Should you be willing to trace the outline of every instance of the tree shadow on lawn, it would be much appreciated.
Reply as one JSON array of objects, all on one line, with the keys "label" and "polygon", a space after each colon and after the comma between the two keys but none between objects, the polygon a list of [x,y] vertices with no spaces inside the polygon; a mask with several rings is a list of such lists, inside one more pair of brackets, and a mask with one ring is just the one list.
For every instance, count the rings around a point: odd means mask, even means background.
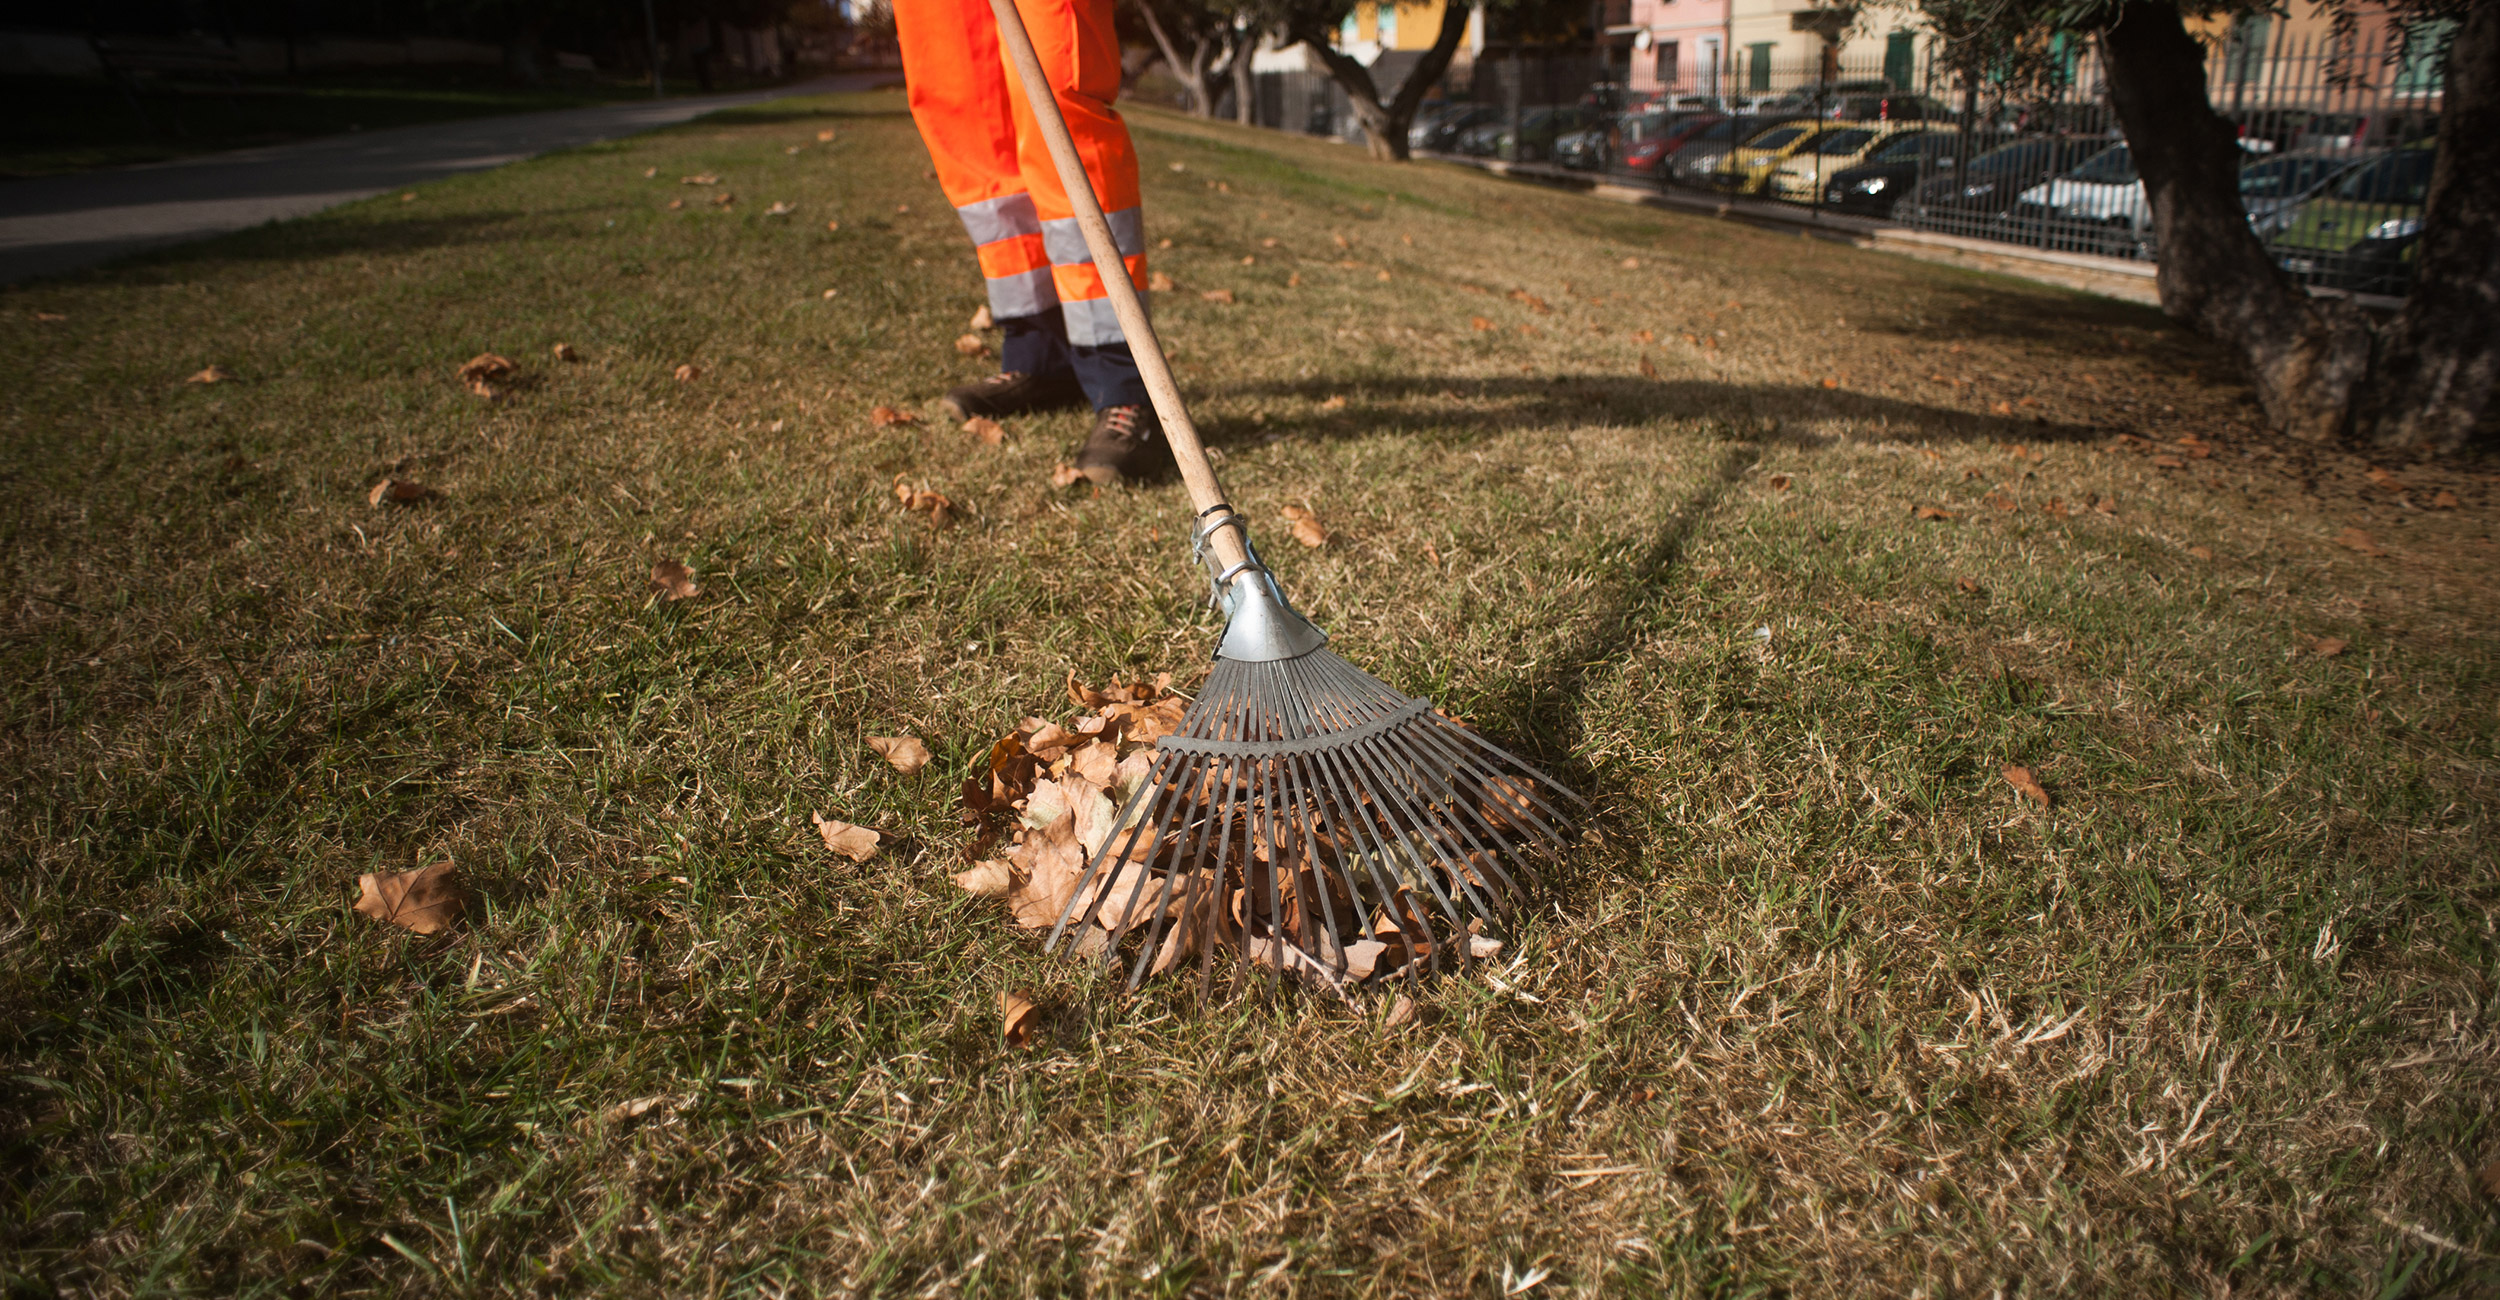
[{"label": "tree shadow on lawn", "polygon": [[[1984,442],[2021,440],[2071,442],[2109,437],[2114,427],[2053,422],[2041,417],[1982,414],[1853,390],[1740,384],[1706,380],[1649,380],[1605,374],[1509,379],[1443,376],[1259,384],[1219,390],[1217,396],[1292,396],[1314,404],[1305,412],[1256,423],[1245,417],[1214,416],[1201,429],[1211,445],[1244,445],[1282,436],[1330,439],[1368,435],[1405,424],[1451,427],[1463,440],[1499,433],[1593,422],[1634,423],[1662,420],[1706,420],[1811,445],[1792,430],[1762,430],[1760,423],[1844,419],[1881,424],[1892,437]],[[1437,397],[1451,404],[1419,410],[1386,404]],[[1341,410],[1319,411],[1316,403],[1340,395],[1348,400]]]},{"label": "tree shadow on lawn", "polygon": [[185,280],[197,276],[203,268],[223,263],[286,262],[324,259],[356,254],[395,253],[507,240],[506,225],[518,220],[552,214],[507,210],[428,218],[324,219],[274,223],[205,239],[138,252],[87,270],[85,276],[107,278],[154,272]]},{"label": "tree shadow on lawn", "polygon": [[[755,126],[815,122],[840,119],[857,120],[904,118],[909,116],[908,107],[898,101],[893,108],[838,108],[804,109],[781,107],[730,108],[710,113],[668,130],[679,131],[724,126]],[[787,104],[786,100],[768,101],[773,105]],[[854,94],[875,92],[843,92]]]}]

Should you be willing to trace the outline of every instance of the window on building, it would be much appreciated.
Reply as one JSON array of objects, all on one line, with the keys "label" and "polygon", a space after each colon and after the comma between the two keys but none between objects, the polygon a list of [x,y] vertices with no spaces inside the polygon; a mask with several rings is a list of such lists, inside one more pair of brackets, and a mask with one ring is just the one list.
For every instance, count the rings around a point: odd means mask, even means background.
[{"label": "window on building", "polygon": [[1912,88],[1915,74],[1915,56],[1916,34],[1910,31],[1897,31],[1889,34],[1886,41],[1882,75],[1892,91],[1906,91]]},{"label": "window on building", "polygon": [[2408,24],[2405,30],[2400,64],[2392,88],[2398,94],[2412,96],[2438,94],[2443,87],[2446,55],[2457,26],[2456,20],[2443,19]]},{"label": "window on building", "polygon": [[1395,48],[1398,26],[1398,7],[1384,0],[1377,7],[1376,29],[1378,43],[1385,48]]},{"label": "window on building", "polygon": [[2224,77],[2226,84],[2245,86],[2258,80],[2266,54],[2270,29],[2270,18],[2263,14],[2240,15],[2233,22],[2226,39]]},{"label": "window on building", "polygon": [[1676,41],[1660,41],[1654,45],[1656,77],[1659,86],[1673,89],[1679,85],[1680,43]]},{"label": "window on building", "polygon": [[1771,61],[1775,43],[1764,42],[1748,45],[1748,90],[1754,92],[1768,92],[1771,88]]}]

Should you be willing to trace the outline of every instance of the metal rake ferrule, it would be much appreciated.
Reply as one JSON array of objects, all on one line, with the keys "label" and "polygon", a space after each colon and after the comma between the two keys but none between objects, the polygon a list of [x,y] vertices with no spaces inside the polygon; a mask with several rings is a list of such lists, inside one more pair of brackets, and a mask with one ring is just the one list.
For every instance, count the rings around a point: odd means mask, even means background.
[{"label": "metal rake ferrule", "polygon": [[1130,963],[1129,988],[1195,958],[1210,981],[1215,949],[1234,948],[1245,961],[1339,989],[1398,973],[1410,978],[1484,955],[1534,868],[1566,844],[1584,801],[1535,768],[1438,712],[1428,701],[1399,693],[1323,647],[1296,656],[1254,661],[1220,656],[1177,731],[1158,740],[1154,762],[1092,851],[1045,949],[1068,942],[1078,955]]}]

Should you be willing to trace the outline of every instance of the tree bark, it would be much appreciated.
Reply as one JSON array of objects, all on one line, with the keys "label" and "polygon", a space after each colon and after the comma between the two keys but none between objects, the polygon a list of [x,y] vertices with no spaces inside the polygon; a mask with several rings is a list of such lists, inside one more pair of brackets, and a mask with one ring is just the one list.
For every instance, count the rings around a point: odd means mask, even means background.
[{"label": "tree bark", "polygon": [[2235,186],[2240,156],[2234,131],[2209,106],[2203,48],[2185,29],[2176,3],[2127,0],[2103,36],[2110,93],[2151,206],[2158,245],[2157,288],[2164,313],[2238,349],[2249,368],[2261,408],[2277,429],[2321,441],[2341,434],[2353,384],[2367,364],[2367,331],[2348,308],[2338,312],[2314,301],[2279,270],[2249,226]]},{"label": "tree bark", "polygon": [[1335,81],[1346,92],[1358,120],[1364,126],[1370,156],[1379,161],[1406,161],[1411,157],[1407,134],[1415,113],[1429,89],[1445,73],[1466,30],[1470,9],[1454,0],[1444,6],[1442,24],[1434,42],[1387,103],[1383,102],[1367,67],[1331,45],[1326,32],[1297,26],[1289,33],[1314,51]]},{"label": "tree bark", "polygon": [[2380,338],[2377,363],[2354,409],[2353,432],[2361,440],[2386,447],[2452,449],[2468,441],[2489,411],[2496,382],[2500,382],[2500,4],[2474,4],[2453,37],[2446,66],[2436,160],[2423,211],[2412,286],[2403,310]]},{"label": "tree bark", "polygon": [[1263,36],[1261,29],[1254,26],[1236,30],[1234,55],[1230,66],[1235,98],[1235,120],[1242,125],[1256,125],[1255,78],[1252,63]]},{"label": "tree bark", "polygon": [[1213,116],[1212,93],[1207,72],[1208,41],[1200,33],[1190,57],[1184,60],[1150,0],[1137,0],[1136,6],[1160,52],[1166,65],[1182,83],[1190,98],[1190,112],[1203,118]]}]

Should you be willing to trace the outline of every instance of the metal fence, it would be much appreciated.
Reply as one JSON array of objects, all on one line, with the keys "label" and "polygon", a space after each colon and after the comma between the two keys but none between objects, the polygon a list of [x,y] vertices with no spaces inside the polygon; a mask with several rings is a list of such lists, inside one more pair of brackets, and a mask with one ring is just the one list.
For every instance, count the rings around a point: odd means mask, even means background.
[{"label": "metal fence", "polygon": [[[1800,210],[1812,220],[1882,222],[2025,247],[2135,259],[2158,258],[2149,205],[2108,101],[2095,46],[2080,38],[2052,43],[2047,74],[2021,88],[1891,52],[1881,59],[1768,60],[1741,50],[1726,68],[1659,68],[1685,85],[1631,85],[1625,65],[1591,53],[1488,56],[1445,77],[1409,132],[1417,153],[1506,164],[1561,179],[1595,179]],[[2400,296],[2408,285],[2441,104],[2440,33],[2388,29],[2342,45],[2244,20],[2213,44],[2207,82],[2214,107],[2239,131],[2239,190],[2252,227],[2293,277],[2326,290]],[[1268,73],[1255,78],[1254,120],[1277,129],[1359,140],[1362,133],[1340,88],[1318,73]],[[1386,66],[1384,89],[1404,70]]]}]

